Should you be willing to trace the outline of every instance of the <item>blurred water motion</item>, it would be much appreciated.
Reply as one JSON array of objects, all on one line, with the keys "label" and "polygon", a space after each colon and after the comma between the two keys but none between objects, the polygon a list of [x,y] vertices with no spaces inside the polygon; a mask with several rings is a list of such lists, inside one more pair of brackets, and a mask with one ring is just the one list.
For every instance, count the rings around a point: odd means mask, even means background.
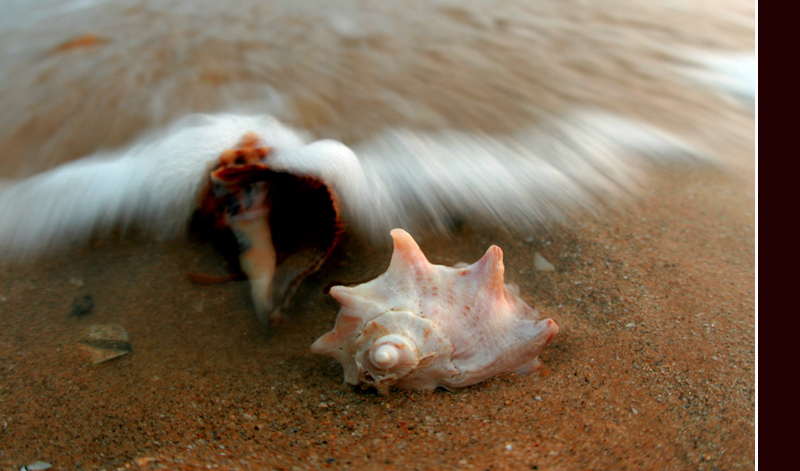
[{"label": "blurred water motion", "polygon": [[236,2],[155,0],[7,0],[0,5],[0,141],[3,150],[1,177],[28,175],[101,149],[126,144],[149,128],[165,125],[188,113],[225,111],[267,113],[315,135],[354,144],[394,127],[421,130],[453,129],[507,135],[574,106],[589,106],[647,120],[686,137],[705,139],[704,145],[732,141],[741,143],[739,125],[753,111],[726,103],[685,73],[696,66],[687,51],[752,53],[754,46],[754,4],[750,1],[693,2],[689,1],[540,2],[368,1],[275,1],[245,0]]}]

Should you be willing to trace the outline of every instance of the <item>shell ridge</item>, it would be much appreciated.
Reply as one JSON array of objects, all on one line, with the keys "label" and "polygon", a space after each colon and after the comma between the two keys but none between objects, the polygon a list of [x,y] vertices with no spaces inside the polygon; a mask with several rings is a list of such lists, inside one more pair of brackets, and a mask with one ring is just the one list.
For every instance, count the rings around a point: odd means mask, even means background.
[{"label": "shell ridge", "polygon": [[[503,337],[493,338],[491,343],[484,345],[485,351],[479,358],[492,360],[484,363],[478,369],[472,364],[473,372],[461,365],[470,358],[457,357],[454,355],[453,362],[456,367],[465,372],[456,379],[463,386],[474,384],[484,379],[473,380],[478,376],[492,371],[492,376],[520,371],[521,372],[529,372],[536,368],[539,354],[558,332],[558,325],[550,319],[537,320],[525,319],[519,319],[514,324],[513,328],[506,331]],[[505,350],[504,354],[494,357],[484,354],[487,352]],[[501,345],[517,345],[512,349],[501,349]]]},{"label": "shell ridge", "polygon": [[359,290],[354,288],[341,286],[336,286],[331,288],[330,293],[340,304],[344,310],[350,311],[351,314],[363,318],[369,313],[377,313],[367,320],[374,318],[386,309],[382,299],[374,300],[370,298],[371,290]]},{"label": "shell ridge", "polygon": [[403,309],[418,313],[420,309],[420,302],[419,304],[420,293],[419,286],[415,283],[406,281],[409,272],[401,268],[396,265],[390,264],[389,268],[383,274],[371,281],[361,285],[355,288],[363,289],[371,295],[376,296],[380,293],[381,299],[386,303],[383,307],[387,310],[392,310]]}]

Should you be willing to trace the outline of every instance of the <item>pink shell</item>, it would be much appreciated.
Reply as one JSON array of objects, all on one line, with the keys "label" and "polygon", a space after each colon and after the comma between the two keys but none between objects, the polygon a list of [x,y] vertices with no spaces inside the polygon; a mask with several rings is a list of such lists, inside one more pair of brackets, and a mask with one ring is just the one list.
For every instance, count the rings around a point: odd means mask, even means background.
[{"label": "pink shell", "polygon": [[311,352],[333,357],[343,365],[345,382],[367,388],[373,386],[383,393],[390,387],[421,390],[442,387],[450,389],[474,385],[498,374],[531,372],[539,363],[537,357],[558,331],[558,325],[551,319],[541,319],[539,313],[518,297],[516,286],[504,285],[504,271],[501,248],[491,246],[482,259],[470,266],[455,268],[431,264],[410,235],[401,229],[391,231],[394,242],[394,251],[389,269],[374,280],[354,287],[337,286],[331,289],[331,294],[341,305],[334,329],[317,340],[311,347]]}]

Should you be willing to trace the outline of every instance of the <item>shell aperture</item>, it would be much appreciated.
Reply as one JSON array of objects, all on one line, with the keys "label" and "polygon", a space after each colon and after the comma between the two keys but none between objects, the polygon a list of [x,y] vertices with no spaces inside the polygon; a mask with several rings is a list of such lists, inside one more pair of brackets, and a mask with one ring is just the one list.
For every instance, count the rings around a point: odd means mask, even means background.
[{"label": "shell aperture", "polygon": [[278,322],[282,316],[281,312],[302,280],[308,275],[319,269],[341,237],[343,225],[340,219],[338,198],[333,189],[318,177],[274,167],[271,158],[272,152],[255,132],[246,132],[236,147],[223,151],[209,175],[209,183],[199,210],[200,216],[209,220],[216,231],[233,233],[237,247],[239,268],[250,281],[251,295],[257,314],[262,322]]}]

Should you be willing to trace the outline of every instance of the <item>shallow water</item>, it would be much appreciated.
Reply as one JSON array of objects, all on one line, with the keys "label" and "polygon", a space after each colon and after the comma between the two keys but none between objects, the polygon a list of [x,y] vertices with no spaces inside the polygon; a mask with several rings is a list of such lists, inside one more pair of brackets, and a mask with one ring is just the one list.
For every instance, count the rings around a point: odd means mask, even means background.
[{"label": "shallow water", "polygon": [[684,48],[716,52],[753,52],[754,5],[750,2],[645,2],[628,0],[602,3],[550,2],[344,1],[268,2],[249,0],[235,3],[125,0],[95,2],[51,0],[44,2],[5,3],[0,26],[0,140],[5,148],[1,176],[23,175],[112,146],[121,146],[151,127],[166,124],[190,112],[231,111],[269,113],[316,136],[354,144],[392,127],[426,130],[451,128],[506,134],[573,107],[595,107],[645,119],[689,137],[730,141],[739,135],[730,121],[741,119],[675,70],[686,63]]}]

